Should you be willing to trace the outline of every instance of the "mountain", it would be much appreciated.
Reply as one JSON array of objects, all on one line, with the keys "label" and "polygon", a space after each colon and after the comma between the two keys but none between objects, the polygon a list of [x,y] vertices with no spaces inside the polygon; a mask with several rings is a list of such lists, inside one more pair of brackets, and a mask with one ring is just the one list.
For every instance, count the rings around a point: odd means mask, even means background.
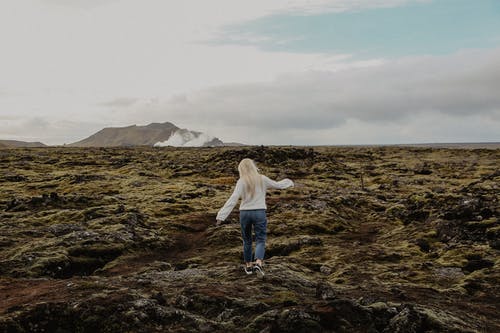
[{"label": "mountain", "polygon": [[46,147],[46,145],[40,142],[29,142],[13,140],[0,140],[0,147],[3,148],[8,147],[6,148],[11,148],[30,147]]},{"label": "mountain", "polygon": [[115,127],[105,128],[83,140],[67,145],[75,147],[100,147],[123,146],[139,146],[143,145],[148,146],[222,146],[223,142],[217,138],[209,136],[203,133],[180,128],[169,122],[163,123],[154,123],[144,126],[139,126],[135,125],[124,127]]}]

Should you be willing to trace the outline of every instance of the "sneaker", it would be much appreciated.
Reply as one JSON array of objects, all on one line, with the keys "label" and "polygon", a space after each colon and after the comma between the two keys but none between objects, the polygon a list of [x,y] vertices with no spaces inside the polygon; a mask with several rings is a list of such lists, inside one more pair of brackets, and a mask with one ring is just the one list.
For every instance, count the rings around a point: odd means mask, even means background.
[{"label": "sneaker", "polygon": [[264,272],[262,266],[258,264],[255,264],[253,267],[254,272],[259,273],[263,276],[264,276]]},{"label": "sneaker", "polygon": [[253,268],[251,267],[247,267],[245,266],[244,270],[247,275],[249,275],[253,273]]}]

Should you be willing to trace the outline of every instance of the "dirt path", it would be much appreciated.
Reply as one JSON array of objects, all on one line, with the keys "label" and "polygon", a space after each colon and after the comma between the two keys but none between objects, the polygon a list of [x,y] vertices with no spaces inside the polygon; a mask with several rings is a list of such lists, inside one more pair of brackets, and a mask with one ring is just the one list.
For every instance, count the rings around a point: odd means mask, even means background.
[{"label": "dirt path", "polygon": [[191,214],[183,217],[179,222],[170,224],[172,244],[165,248],[144,252],[130,254],[119,258],[107,268],[97,274],[101,276],[116,276],[132,274],[139,271],[144,267],[156,261],[169,263],[176,269],[180,269],[185,268],[184,260],[201,255],[206,249],[206,241],[209,226],[214,224],[211,217],[204,214]]},{"label": "dirt path", "polygon": [[54,302],[67,300],[69,293],[68,288],[72,283],[73,279],[63,280],[41,279],[22,279],[0,279],[0,314],[13,310],[17,307],[23,306],[27,304],[33,304],[41,302]]}]

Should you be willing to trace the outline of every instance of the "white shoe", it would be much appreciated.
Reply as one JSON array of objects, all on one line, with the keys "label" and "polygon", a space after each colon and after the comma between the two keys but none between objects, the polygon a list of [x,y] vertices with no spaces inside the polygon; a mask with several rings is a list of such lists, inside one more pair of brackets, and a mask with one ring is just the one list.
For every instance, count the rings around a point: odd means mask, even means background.
[{"label": "white shoe", "polygon": [[253,267],[253,269],[256,273],[260,273],[263,277],[265,275],[261,265],[257,264],[256,263]]}]

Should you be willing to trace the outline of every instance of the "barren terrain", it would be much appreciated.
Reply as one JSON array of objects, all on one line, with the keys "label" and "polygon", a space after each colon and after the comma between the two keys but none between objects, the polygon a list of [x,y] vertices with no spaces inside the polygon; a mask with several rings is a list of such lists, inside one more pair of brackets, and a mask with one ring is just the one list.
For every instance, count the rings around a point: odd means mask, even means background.
[{"label": "barren terrain", "polygon": [[[60,148],[0,149],[0,332],[232,332],[500,332],[499,200],[500,176],[500,149],[448,149],[405,147],[330,147],[136,148]],[[215,226],[215,214],[231,193],[237,177],[237,163],[246,156],[256,160],[261,171],[272,179],[292,178],[296,184],[294,189],[268,192],[268,242],[264,277],[243,274],[242,253],[237,208],[223,226]]]}]

